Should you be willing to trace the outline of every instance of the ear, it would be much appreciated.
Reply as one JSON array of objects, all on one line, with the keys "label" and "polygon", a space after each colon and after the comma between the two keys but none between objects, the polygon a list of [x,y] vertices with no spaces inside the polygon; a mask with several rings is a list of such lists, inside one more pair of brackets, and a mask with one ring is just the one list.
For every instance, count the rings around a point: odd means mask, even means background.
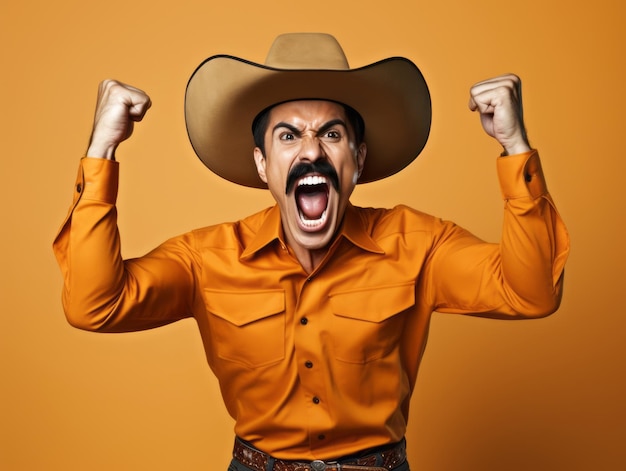
[{"label": "ear", "polygon": [[259,147],[255,147],[254,152],[254,157],[256,168],[257,168],[257,172],[261,180],[265,183],[267,183],[266,170],[266,160],[264,155]]},{"label": "ear", "polygon": [[367,147],[365,143],[361,143],[358,148],[355,154],[356,160],[357,160],[358,176],[360,177],[364,167],[367,153]]}]

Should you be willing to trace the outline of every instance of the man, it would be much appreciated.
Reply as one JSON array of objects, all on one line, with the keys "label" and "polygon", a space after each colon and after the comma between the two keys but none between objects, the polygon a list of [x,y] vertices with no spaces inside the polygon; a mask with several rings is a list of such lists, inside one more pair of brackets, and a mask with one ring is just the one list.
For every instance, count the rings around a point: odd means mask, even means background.
[{"label": "man", "polygon": [[152,328],[192,316],[197,320],[209,364],[219,380],[226,407],[237,423],[231,470],[408,470],[404,440],[410,402],[433,310],[503,318],[535,318],[555,312],[561,300],[563,267],[569,248],[568,235],[547,191],[537,152],[529,147],[524,128],[519,78],[510,74],[482,82],[472,88],[469,108],[479,112],[484,129],[505,149],[497,164],[506,207],[501,243],[487,244],[455,225],[403,206],[390,209],[357,208],[348,201],[356,184],[384,178],[401,170],[421,152],[429,134],[431,109],[427,87],[419,70],[408,59],[392,58],[351,70],[339,45],[330,35],[288,34],[277,37],[264,66],[229,56],[212,56],[192,74],[186,93],[186,118],[190,141],[201,160],[214,172],[238,184],[269,189],[277,205],[235,223],[211,226],[171,239],[143,257],[122,261],[115,206],[118,165],[114,160],[116,146],[131,135],[134,122],[141,120],[151,103],[146,93],[113,80],[101,84],[88,157],[81,160],[73,206],[53,246],[66,280],[62,298],[69,322],[80,329],[115,332]]}]

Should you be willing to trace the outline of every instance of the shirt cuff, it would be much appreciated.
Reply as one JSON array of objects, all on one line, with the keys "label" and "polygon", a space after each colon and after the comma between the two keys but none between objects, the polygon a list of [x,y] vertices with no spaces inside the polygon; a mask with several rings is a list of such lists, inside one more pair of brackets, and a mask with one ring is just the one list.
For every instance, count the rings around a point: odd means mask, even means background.
[{"label": "shirt cuff", "polygon": [[92,158],[86,157],[81,159],[80,166],[75,188],[77,197],[92,200],[100,201],[109,204],[115,204],[118,192],[119,170],[119,163],[108,159],[100,158]]},{"label": "shirt cuff", "polygon": [[501,188],[502,195],[505,200],[528,197],[535,199],[548,193],[547,186],[543,173],[538,153],[535,149],[531,151],[514,155],[499,157],[497,161],[497,170]]}]

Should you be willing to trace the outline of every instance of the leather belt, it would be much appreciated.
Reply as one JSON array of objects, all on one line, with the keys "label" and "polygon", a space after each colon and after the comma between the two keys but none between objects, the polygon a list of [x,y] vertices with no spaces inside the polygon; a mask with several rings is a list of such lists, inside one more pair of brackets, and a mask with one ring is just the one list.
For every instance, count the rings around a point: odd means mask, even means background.
[{"label": "leather belt", "polygon": [[389,471],[406,461],[405,440],[392,447],[358,457],[327,461],[317,460],[305,462],[275,459],[269,455],[245,443],[237,438],[234,445],[233,454],[234,459],[255,471]]}]

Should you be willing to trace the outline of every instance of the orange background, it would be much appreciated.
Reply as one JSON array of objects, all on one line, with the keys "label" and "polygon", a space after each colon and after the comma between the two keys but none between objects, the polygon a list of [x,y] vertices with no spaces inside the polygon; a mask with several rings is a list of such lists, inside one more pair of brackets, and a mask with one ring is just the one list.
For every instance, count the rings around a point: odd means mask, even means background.
[{"label": "orange background", "polygon": [[415,470],[623,470],[626,430],[626,320],[624,302],[624,195],[624,88],[625,4],[617,0],[574,2],[480,0],[307,2],[110,0],[3,1],[0,10],[1,65],[0,116],[3,219],[0,301],[0,470],[226,470],[232,439],[232,421],[226,416],[215,381],[206,366],[195,323],[187,321],[154,331],[121,335],[97,335],[72,329],[64,320],[60,303],[61,278],[51,251],[51,241],[69,206],[77,163],[87,145],[98,81],[111,76],[147,90],[155,104],[132,138],[117,152],[122,168],[119,204],[124,256],[138,256],[170,236],[201,226],[238,218],[270,204],[269,194],[224,183],[201,166],[186,139],[182,102],[187,78],[201,61],[214,53],[228,53],[262,62],[275,35],[289,31],[326,31],[339,38],[354,68],[395,54],[409,57],[419,65],[431,87],[434,109],[433,134],[422,156],[399,176],[358,188],[352,200],[359,205],[408,204],[462,224],[484,238],[498,240],[502,205],[493,167],[499,147],[483,134],[476,116],[467,110],[467,90],[473,82],[504,72],[516,71],[524,80],[526,122],[532,143],[540,149],[550,188],[572,235],[573,250],[568,264],[564,302],[557,315],[538,321],[508,322],[435,315],[430,342],[412,405],[408,453]]}]

